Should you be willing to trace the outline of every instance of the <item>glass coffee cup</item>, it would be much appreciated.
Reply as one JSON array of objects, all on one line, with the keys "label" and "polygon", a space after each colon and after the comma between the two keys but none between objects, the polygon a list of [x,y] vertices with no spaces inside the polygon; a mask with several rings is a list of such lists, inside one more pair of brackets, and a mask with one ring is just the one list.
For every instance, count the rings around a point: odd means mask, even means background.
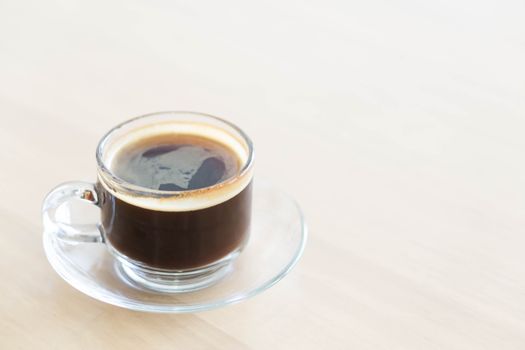
[{"label": "glass coffee cup", "polygon": [[[111,129],[101,140],[96,150],[97,168],[97,183],[73,182],[65,183],[52,190],[45,198],[43,208],[44,227],[62,240],[73,244],[83,242],[103,243],[115,258],[115,265],[121,276],[135,286],[161,292],[182,292],[203,288],[219,280],[228,272],[232,262],[241,252],[249,237],[251,213],[254,150],[251,140],[241,129],[229,122],[213,116],[192,112],[161,112],[134,118]],[[59,207],[76,198],[100,207],[100,222],[91,224],[60,223],[56,214]]]}]

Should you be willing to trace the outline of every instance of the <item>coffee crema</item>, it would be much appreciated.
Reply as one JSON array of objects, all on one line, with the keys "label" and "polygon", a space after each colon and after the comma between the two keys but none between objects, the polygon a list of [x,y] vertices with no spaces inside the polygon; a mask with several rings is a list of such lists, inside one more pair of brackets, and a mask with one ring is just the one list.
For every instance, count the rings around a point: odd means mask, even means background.
[{"label": "coffee crema", "polygon": [[193,190],[212,186],[234,176],[239,172],[241,159],[226,146],[216,141],[195,135],[175,134],[164,134],[139,140],[126,146],[116,154],[111,166],[114,174],[129,183],[156,190],[169,191],[182,191]]},{"label": "coffee crema", "polygon": [[[250,183],[254,170],[248,165],[253,161],[249,146],[243,140],[220,128],[202,123],[161,122],[132,130],[119,137],[114,137],[104,147],[104,165],[109,172],[99,171],[99,181],[105,189],[129,204],[153,210],[164,211],[188,211],[206,208],[223,202],[233,197]],[[190,169],[183,169],[177,174],[177,169],[167,169],[161,162],[191,156],[188,162]],[[135,185],[146,191],[162,191],[162,195],[137,195],[136,190],[128,191],[128,184]],[[150,168],[150,179],[143,179],[142,176],[131,170],[141,167]],[[223,162],[225,172],[215,185],[205,186],[220,176],[222,166],[217,160]],[[112,175],[117,177],[126,184],[120,188],[119,181],[113,180]],[[199,173],[206,176],[194,178],[200,167],[205,166]],[[135,164],[125,164],[125,160],[135,158]],[[215,175],[203,170],[207,168],[215,168]],[[171,176],[171,181],[164,181]],[[191,186],[200,187],[192,190]],[[148,146],[152,146],[149,153]],[[201,166],[196,166],[202,161]],[[190,184],[191,179],[195,180]]]},{"label": "coffee crema", "polygon": [[105,239],[119,254],[145,265],[168,270],[185,270],[205,266],[241,250],[248,238],[251,213],[251,173],[243,173],[243,167],[248,161],[248,150],[232,136],[216,128],[197,124],[193,125],[176,123],[170,131],[170,125],[155,126],[130,132],[110,146],[108,167],[114,175],[128,183],[155,191],[162,191],[163,196],[157,198],[149,196],[129,195],[105,184],[103,177],[99,174],[98,189],[102,223]]}]

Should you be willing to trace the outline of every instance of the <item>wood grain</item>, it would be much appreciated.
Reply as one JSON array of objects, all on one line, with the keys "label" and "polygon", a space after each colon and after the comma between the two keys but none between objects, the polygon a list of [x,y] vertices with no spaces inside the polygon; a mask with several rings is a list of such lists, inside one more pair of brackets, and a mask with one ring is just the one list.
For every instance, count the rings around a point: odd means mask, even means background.
[{"label": "wood grain", "polygon": [[[7,0],[0,2],[0,276],[0,349],[103,349],[322,349],[525,349],[525,165],[523,161],[525,117],[525,2],[508,0],[498,2],[465,0],[432,2],[371,0],[356,2],[334,1],[197,2],[175,1],[82,2]],[[299,200],[307,216],[311,234],[305,255],[293,273],[268,291],[248,301],[214,311],[188,315],[158,315],[133,312],[106,305],[79,293],[58,277],[46,261],[41,244],[40,203],[49,189],[66,180],[94,180],[95,173],[94,149],[101,135],[115,124],[133,116],[160,110],[195,110],[223,116],[242,126],[254,138],[257,149],[257,176],[278,183]]]}]

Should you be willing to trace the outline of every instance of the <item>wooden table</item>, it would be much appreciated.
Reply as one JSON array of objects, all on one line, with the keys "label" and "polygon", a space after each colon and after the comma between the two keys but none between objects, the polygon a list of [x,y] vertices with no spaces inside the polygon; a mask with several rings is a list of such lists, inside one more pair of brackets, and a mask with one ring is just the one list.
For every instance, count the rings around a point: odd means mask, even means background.
[{"label": "wooden table", "polygon": [[[2,1],[0,5],[0,304],[0,349],[525,349],[525,343],[525,97],[525,3],[521,1],[385,1],[208,1]],[[278,183],[299,200],[306,214],[311,234],[304,256],[292,274],[266,292],[246,302],[199,314],[163,315],[133,312],[101,303],[78,292],[56,275],[46,260],[41,243],[40,202],[51,187],[66,180],[95,180],[94,146],[105,131],[122,120],[148,112],[177,109],[202,111],[229,118],[250,133],[257,146],[257,176]]]}]

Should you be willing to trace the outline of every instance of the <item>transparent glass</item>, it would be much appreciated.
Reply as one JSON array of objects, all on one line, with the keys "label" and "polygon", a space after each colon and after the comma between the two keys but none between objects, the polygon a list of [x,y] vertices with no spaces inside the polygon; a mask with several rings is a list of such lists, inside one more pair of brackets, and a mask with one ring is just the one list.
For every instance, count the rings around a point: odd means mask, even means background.
[{"label": "transparent glass", "polygon": [[[254,153],[252,142],[241,129],[227,121],[213,116],[192,112],[161,112],[135,118],[116,126],[103,137],[97,148],[98,180],[96,184],[81,182],[65,183],[50,191],[43,203],[44,245],[48,259],[56,271],[74,287],[95,298],[116,305],[138,310],[162,312],[189,312],[207,309],[242,300],[271,286],[289,272],[301,256],[306,240],[306,228],[299,208],[294,201],[269,184],[252,182]],[[220,258],[202,265],[187,268],[155,266],[127,255],[112,244],[107,234],[115,222],[105,219],[108,210],[114,210],[115,202],[108,206],[106,200],[113,197],[140,209],[156,210],[168,213],[196,212],[193,206],[205,203],[204,208],[219,206],[249,189],[253,198],[253,206],[247,211],[251,217],[251,225],[242,244]],[[241,168],[237,174],[213,186],[190,191],[166,191],[150,189],[126,182],[112,171],[111,159],[123,144],[148,132],[177,132],[193,125],[205,126],[204,131],[219,136],[242,156]],[[154,232],[162,228],[153,226],[148,229]]]}]

